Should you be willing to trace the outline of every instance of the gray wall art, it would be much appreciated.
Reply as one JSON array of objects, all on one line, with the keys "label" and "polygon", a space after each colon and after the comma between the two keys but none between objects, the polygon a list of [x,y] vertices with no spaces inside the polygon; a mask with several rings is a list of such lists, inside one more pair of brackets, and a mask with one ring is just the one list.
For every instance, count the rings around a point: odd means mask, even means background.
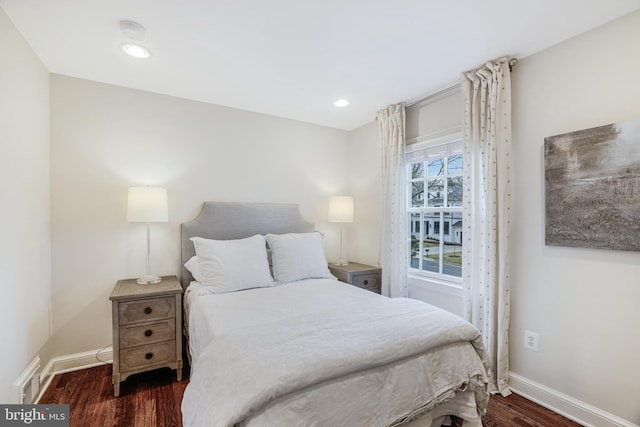
[{"label": "gray wall art", "polygon": [[607,125],[545,138],[544,148],[545,178],[545,239],[546,245],[607,249],[640,251],[640,120]]}]

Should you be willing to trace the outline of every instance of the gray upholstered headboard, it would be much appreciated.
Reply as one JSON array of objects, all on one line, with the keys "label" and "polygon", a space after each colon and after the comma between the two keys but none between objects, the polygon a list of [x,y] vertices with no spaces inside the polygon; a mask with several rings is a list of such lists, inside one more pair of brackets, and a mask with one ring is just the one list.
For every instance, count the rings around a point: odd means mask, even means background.
[{"label": "gray upholstered headboard", "polygon": [[282,234],[296,232],[306,232],[313,231],[314,225],[305,221],[300,214],[299,206],[295,204],[233,203],[229,202],[204,202],[202,211],[198,217],[191,221],[181,225],[181,283],[184,290],[193,279],[190,273],[183,265],[196,253],[190,237],[199,237],[220,240],[227,240],[244,238],[259,234]]}]

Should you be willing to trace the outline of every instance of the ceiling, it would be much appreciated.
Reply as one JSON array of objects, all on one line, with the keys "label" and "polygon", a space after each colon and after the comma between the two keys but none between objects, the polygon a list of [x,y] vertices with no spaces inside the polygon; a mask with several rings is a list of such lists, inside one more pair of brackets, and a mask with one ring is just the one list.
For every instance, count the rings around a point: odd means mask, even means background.
[{"label": "ceiling", "polygon": [[[486,60],[503,56],[522,58],[640,8],[640,0],[482,0],[232,0],[120,0],[98,1],[76,0],[0,0],[0,5],[50,72],[288,118],[350,131],[372,121],[377,110],[395,102],[410,101],[454,83],[462,71],[481,65]],[[135,20],[147,29],[142,43],[152,52],[150,58],[143,60],[126,56],[119,47],[127,39],[117,24],[123,19]],[[347,108],[333,107],[333,100],[346,97],[351,103]]]}]

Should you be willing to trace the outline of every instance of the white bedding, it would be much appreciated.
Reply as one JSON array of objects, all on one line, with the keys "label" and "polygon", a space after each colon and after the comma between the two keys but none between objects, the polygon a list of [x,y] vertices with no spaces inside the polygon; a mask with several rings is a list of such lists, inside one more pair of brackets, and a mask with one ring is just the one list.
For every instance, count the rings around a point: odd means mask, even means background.
[{"label": "white bedding", "polygon": [[[458,317],[420,302],[406,299],[389,299],[334,280],[319,279],[296,282],[275,287],[213,295],[201,295],[197,283],[190,286],[185,300],[188,313],[189,339],[192,362],[191,380],[183,399],[183,422],[186,427],[239,425],[246,426],[386,426],[416,417],[440,404],[432,416],[453,414],[477,423],[487,401],[484,350],[477,330]],[[452,405],[441,404],[450,399]]]}]

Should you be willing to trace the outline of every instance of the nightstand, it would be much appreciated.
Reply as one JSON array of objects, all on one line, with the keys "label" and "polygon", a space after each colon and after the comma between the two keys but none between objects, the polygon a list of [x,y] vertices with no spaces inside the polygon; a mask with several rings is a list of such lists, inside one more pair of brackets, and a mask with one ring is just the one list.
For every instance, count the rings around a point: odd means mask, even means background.
[{"label": "nightstand", "polygon": [[351,262],[347,265],[341,266],[329,263],[329,271],[341,281],[348,283],[361,288],[366,289],[379,294],[381,293],[381,269],[377,267]]},{"label": "nightstand", "polygon": [[117,282],[110,296],[112,303],[113,341],[113,370],[112,379],[115,397],[120,395],[120,383],[130,375],[164,367],[176,369],[178,382],[182,380],[182,332],[181,328],[182,308],[182,288],[177,276],[165,276],[160,283],[145,285],[137,284],[136,279],[122,280]]}]

